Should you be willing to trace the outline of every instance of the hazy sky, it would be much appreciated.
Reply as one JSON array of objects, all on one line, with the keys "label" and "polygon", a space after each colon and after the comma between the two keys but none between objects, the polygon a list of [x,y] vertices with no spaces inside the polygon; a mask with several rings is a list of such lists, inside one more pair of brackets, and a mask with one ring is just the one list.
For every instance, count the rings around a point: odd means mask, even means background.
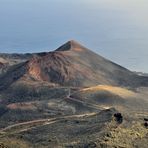
[{"label": "hazy sky", "polygon": [[89,48],[102,55],[132,70],[143,71],[148,72],[148,0],[73,0],[5,0],[0,0],[0,52],[30,52],[49,51],[55,49],[62,44],[68,40],[74,39],[80,42]]}]

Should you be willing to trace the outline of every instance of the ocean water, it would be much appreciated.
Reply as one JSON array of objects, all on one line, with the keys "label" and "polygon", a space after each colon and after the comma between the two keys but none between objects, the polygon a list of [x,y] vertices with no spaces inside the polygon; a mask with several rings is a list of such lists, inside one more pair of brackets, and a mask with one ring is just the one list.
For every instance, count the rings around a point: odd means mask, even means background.
[{"label": "ocean water", "polygon": [[148,72],[148,16],[147,18],[148,10],[148,0],[74,0],[76,1],[68,0],[0,0],[0,52],[19,53],[33,52],[50,51],[55,49],[62,44],[69,40],[73,39],[78,41],[99,54],[117,63],[130,69],[135,71],[139,71]]}]

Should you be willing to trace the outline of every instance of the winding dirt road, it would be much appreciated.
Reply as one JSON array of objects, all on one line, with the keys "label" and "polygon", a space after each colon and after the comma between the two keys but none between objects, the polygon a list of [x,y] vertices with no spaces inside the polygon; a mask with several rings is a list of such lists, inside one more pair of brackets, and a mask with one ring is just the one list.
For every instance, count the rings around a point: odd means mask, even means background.
[{"label": "winding dirt road", "polygon": [[[18,130],[18,128],[31,125],[33,126],[31,128],[27,128],[29,129],[33,128],[39,125],[39,126],[41,125],[45,125],[50,124],[61,121],[67,119],[76,117],[79,118],[77,117],[91,116],[97,114],[93,112],[93,113],[82,114],[78,115],[70,115],[61,117],[53,118],[45,119],[41,119],[30,121],[19,123],[12,125],[9,126],[5,128],[1,129],[0,128],[0,133],[3,133],[8,131],[11,130],[15,129]],[[21,129],[21,131],[25,131],[28,129]]]}]

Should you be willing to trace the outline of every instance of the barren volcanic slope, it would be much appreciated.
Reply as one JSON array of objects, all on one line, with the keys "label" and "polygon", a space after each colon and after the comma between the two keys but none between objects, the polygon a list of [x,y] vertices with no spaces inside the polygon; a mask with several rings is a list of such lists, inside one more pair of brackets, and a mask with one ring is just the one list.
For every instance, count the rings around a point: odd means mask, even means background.
[{"label": "barren volcanic slope", "polygon": [[95,148],[93,147],[108,148],[116,147],[123,148],[139,148],[143,147],[147,148],[148,142],[147,140],[148,136],[147,126],[148,128],[148,101],[147,97],[148,83],[148,77],[141,75],[135,73],[98,55],[75,41],[69,41],[56,50],[51,52],[28,54],[0,54],[0,147],[17,148],[64,148]]},{"label": "barren volcanic slope", "polygon": [[34,54],[32,58],[30,58],[27,62],[13,66],[7,73],[0,77],[0,90],[9,86],[9,85],[22,78],[28,80],[30,79],[36,81],[44,81],[49,82],[56,85],[67,86],[81,87],[82,86],[92,86],[100,84],[104,84],[124,86],[130,86],[134,87],[141,86],[148,86],[148,78],[143,76],[139,76],[132,72],[106,59],[86,48],[75,41],[69,41],[63,45],[53,52],[45,53]]}]

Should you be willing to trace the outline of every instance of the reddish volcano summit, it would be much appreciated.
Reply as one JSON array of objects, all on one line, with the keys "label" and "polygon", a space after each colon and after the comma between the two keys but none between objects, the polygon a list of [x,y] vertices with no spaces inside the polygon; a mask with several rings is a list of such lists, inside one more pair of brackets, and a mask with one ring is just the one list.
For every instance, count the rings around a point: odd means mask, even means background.
[{"label": "reddish volcano summit", "polygon": [[88,49],[76,41],[75,40],[71,40],[67,42],[58,48],[56,51],[68,51],[73,50],[80,51]]}]

